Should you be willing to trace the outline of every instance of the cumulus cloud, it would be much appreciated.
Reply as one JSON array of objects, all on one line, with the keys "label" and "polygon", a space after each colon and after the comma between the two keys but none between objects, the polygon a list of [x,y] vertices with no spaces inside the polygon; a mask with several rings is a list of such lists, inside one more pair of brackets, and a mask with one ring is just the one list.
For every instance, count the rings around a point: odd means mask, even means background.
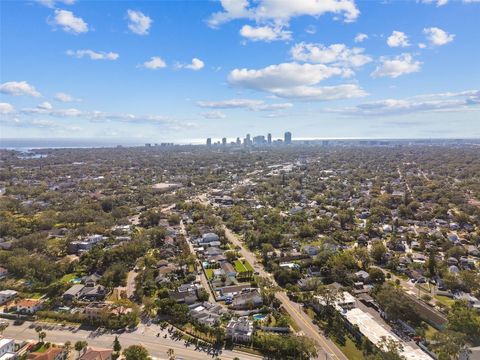
[{"label": "cumulus cloud", "polygon": [[345,84],[336,86],[324,87],[316,86],[323,80],[336,76],[348,77],[352,75],[351,70],[339,67],[329,66],[322,64],[301,64],[293,62],[269,66],[259,70],[247,69],[234,69],[229,75],[228,80],[231,85],[270,93],[279,97],[309,100],[328,100],[357,97],[367,95],[364,91],[355,84]]},{"label": "cumulus cloud", "polygon": [[226,114],[220,111],[212,111],[210,112],[206,112],[202,113],[202,116],[206,119],[222,119],[226,118]]},{"label": "cumulus cloud", "polygon": [[74,97],[71,95],[66,93],[60,92],[59,92],[55,94],[54,99],[61,102],[71,102],[75,101]]},{"label": "cumulus cloud", "polygon": [[284,0],[261,0],[257,1],[241,0],[220,0],[223,10],[212,14],[208,20],[208,25],[212,27],[217,27],[224,23],[237,19],[249,19],[254,20],[258,23],[274,22],[276,24],[287,24],[291,18],[305,15],[317,17],[327,13],[331,13],[337,15],[343,15],[346,22],[350,22],[356,20],[360,13],[353,0],[325,0],[321,1],[313,0],[294,1]]},{"label": "cumulus cloud", "polygon": [[268,26],[270,25],[253,27],[249,25],[244,25],[240,31],[240,35],[249,40],[254,41],[263,41],[268,42],[280,40],[287,40],[291,39],[291,32],[285,30],[280,26]]},{"label": "cumulus cloud", "polygon": [[388,46],[393,47],[406,47],[410,46],[410,44],[408,40],[408,36],[403,32],[399,31],[393,31],[391,35],[387,38],[387,42]]},{"label": "cumulus cloud", "polygon": [[441,46],[446,44],[454,40],[455,35],[451,34],[449,34],[445,31],[437,27],[431,27],[429,28],[425,28],[423,31],[431,45],[434,46]]},{"label": "cumulus cloud", "polygon": [[10,104],[5,102],[0,102],[0,114],[7,114],[14,113],[15,111],[14,107]]},{"label": "cumulus cloud", "polygon": [[128,23],[128,28],[134,33],[140,35],[147,35],[153,21],[150,17],[146,15],[139,11],[131,10],[130,9],[127,11]]},{"label": "cumulus cloud", "polygon": [[454,110],[456,111],[470,108],[475,105],[480,105],[480,90],[468,90],[468,91],[433,94],[428,94],[402,99],[388,99],[360,104],[356,106],[337,109],[329,109],[329,111],[346,115],[359,116],[376,116],[397,115],[420,112],[441,111]]},{"label": "cumulus cloud", "polygon": [[190,64],[184,64],[178,63],[174,66],[177,68],[184,68],[196,71],[201,70],[205,65],[203,61],[197,58],[193,58]]},{"label": "cumulus cloud", "polygon": [[66,32],[71,33],[75,35],[88,32],[89,28],[87,23],[81,18],[74,15],[71,11],[56,9],[54,13],[54,18],[50,21],[53,26],[58,26],[62,28]]},{"label": "cumulus cloud", "polygon": [[114,52],[95,51],[88,49],[84,49],[80,50],[67,50],[66,54],[69,56],[75,57],[79,58],[88,57],[92,60],[116,60],[119,58],[119,54]]},{"label": "cumulus cloud", "polygon": [[364,33],[359,33],[355,36],[354,40],[356,43],[360,43],[368,39],[368,35]]},{"label": "cumulus cloud", "polygon": [[277,103],[269,104],[262,100],[248,99],[227,99],[229,100],[217,101],[198,101],[197,104],[198,106],[203,108],[222,109],[247,109],[253,111],[261,111],[282,110],[290,108],[294,105],[290,103]]},{"label": "cumulus cloud", "polygon": [[0,85],[0,93],[11,95],[15,96],[26,95],[37,97],[41,96],[39,92],[35,89],[36,88],[28,83],[29,82],[23,81],[18,82],[16,81],[9,81],[11,82],[6,82]]},{"label": "cumulus cloud", "polygon": [[402,75],[416,72],[420,71],[421,65],[422,63],[419,61],[415,61],[410,53],[405,53],[400,55],[393,58],[381,57],[380,60],[380,64],[376,67],[375,71],[371,73],[371,76],[375,78],[380,77],[387,77],[396,78]]},{"label": "cumulus cloud", "polygon": [[164,68],[168,65],[166,63],[161,57],[155,56],[153,57],[151,57],[150,60],[144,62],[141,66],[142,67],[153,70]]},{"label": "cumulus cloud", "polygon": [[360,67],[372,61],[371,57],[364,54],[363,55],[364,49],[360,48],[349,48],[343,44],[334,44],[327,46],[320,44],[306,43],[302,42],[293,46],[290,51],[293,59],[298,61],[331,64],[352,67]]}]

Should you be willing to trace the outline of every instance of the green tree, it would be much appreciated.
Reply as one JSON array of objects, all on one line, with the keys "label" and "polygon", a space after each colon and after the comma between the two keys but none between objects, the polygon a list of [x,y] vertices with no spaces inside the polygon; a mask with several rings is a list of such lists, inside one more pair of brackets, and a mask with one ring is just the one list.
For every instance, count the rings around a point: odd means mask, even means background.
[{"label": "green tree", "polygon": [[79,358],[81,353],[88,345],[89,344],[85,341],[80,340],[76,342],[75,341],[74,348],[78,353]]},{"label": "green tree", "polygon": [[123,354],[125,358],[125,360],[149,360],[152,358],[150,358],[148,350],[144,347],[140,345],[131,345],[123,351]]},{"label": "green tree", "polygon": [[116,359],[120,356],[120,352],[122,348],[122,347],[119,341],[118,336],[115,336],[115,337],[112,348],[113,348],[114,354],[112,357],[112,358]]},{"label": "green tree", "polygon": [[3,333],[8,326],[9,326],[9,323],[5,321],[3,322],[4,321],[0,322],[0,334],[3,335]]},{"label": "green tree", "polygon": [[381,240],[377,240],[372,243],[372,244],[370,252],[371,257],[376,261],[374,262],[381,263],[384,259],[384,257],[387,251],[387,250],[382,241]]},{"label": "green tree", "polygon": [[434,333],[432,347],[435,352],[439,356],[439,360],[458,360],[462,351],[466,351],[466,338],[465,334],[449,330]]},{"label": "green tree", "polygon": [[167,351],[167,355],[169,359],[170,360],[175,360],[175,353],[173,349],[171,348],[170,347]]}]

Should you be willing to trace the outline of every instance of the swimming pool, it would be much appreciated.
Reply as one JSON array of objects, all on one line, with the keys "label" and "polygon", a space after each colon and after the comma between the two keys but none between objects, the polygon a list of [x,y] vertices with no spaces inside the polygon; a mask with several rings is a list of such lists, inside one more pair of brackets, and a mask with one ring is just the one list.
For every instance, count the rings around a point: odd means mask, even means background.
[{"label": "swimming pool", "polygon": [[253,317],[254,320],[260,321],[266,318],[268,316],[265,314],[254,314]]}]

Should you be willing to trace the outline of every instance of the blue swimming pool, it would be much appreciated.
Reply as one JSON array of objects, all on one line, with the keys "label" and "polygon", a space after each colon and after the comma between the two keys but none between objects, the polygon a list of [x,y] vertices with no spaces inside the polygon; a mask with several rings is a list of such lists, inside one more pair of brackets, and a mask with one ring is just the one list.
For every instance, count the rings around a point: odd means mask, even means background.
[{"label": "blue swimming pool", "polygon": [[268,316],[265,314],[254,314],[253,317],[254,320],[260,321],[266,318]]}]

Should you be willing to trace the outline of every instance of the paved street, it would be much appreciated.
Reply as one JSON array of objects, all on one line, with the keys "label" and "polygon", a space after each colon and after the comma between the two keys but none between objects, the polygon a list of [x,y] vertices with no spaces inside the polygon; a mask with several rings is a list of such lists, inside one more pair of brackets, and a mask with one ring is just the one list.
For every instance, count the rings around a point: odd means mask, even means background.
[{"label": "paved street", "polygon": [[[303,333],[317,343],[321,347],[317,358],[324,359],[326,354],[329,359],[340,360],[347,360],[347,358],[341,351],[332,341],[321,334],[319,328],[314,324],[312,320],[303,310],[302,306],[290,300],[285,292],[277,292],[276,297],[282,304],[285,309],[297,324]],[[246,248],[236,234],[230,231],[228,228],[224,227],[226,236],[229,241],[240,248],[240,253],[254,268],[262,277],[269,278],[275,286],[278,286],[270,273],[266,272],[263,266],[257,262],[255,254]]]},{"label": "paved street", "polygon": [[[194,349],[196,348],[192,345],[186,348],[184,340],[177,340],[171,339],[169,335],[164,339],[164,334],[168,334],[167,330],[160,330],[159,326],[155,325],[147,326],[143,325],[139,325],[138,329],[132,332],[127,332],[117,335],[123,348],[136,344],[140,344],[146,347],[149,351],[152,357],[163,360],[168,358],[166,353],[169,348],[173,349],[178,359],[199,360],[216,357],[217,355]],[[67,341],[74,343],[79,340],[83,340],[87,341],[89,346],[107,348],[111,348],[116,334],[84,330],[76,328],[70,329],[59,326],[42,324],[47,335],[46,340],[57,343],[64,343]],[[39,337],[33,328],[30,328],[31,322],[26,322],[22,325],[18,326],[14,326],[11,320],[10,324],[4,332],[4,337],[10,337],[20,340],[35,340]],[[218,356],[223,360],[232,360],[236,357],[242,360],[257,360],[261,359],[260,357],[240,352],[223,350]],[[162,335],[157,337],[158,332]]]}]

